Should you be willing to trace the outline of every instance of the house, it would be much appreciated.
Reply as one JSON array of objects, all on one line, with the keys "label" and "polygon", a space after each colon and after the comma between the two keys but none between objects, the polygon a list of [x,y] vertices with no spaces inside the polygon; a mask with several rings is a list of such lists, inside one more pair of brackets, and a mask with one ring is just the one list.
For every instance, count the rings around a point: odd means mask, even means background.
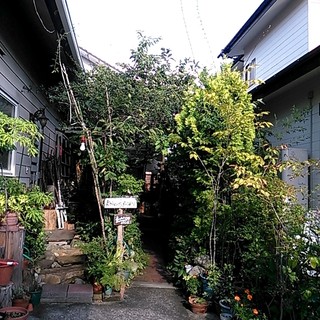
[{"label": "house", "polygon": [[[274,135],[270,139],[273,144],[285,146],[282,155],[283,159],[296,159],[300,161],[308,159],[320,160],[320,39],[319,34],[320,0],[264,0],[258,8],[230,41],[222,50],[219,57],[224,56],[232,59],[234,67],[243,72],[244,79],[250,81],[250,86],[249,90],[254,100],[263,99],[263,108],[270,111],[270,121],[274,123],[273,131]],[[304,173],[297,177],[292,177],[288,171],[284,172],[283,179],[296,186],[298,198],[301,203],[312,208],[318,208],[320,199],[317,191],[320,181],[320,175],[318,169],[314,168],[308,172],[305,168]],[[262,82],[253,81],[251,80],[261,80]]]},{"label": "house", "polygon": [[45,93],[46,89],[62,80],[59,73],[53,73],[54,67],[57,60],[58,44],[60,44],[61,61],[71,73],[74,68],[82,64],[79,51],[73,30],[66,1],[62,0],[28,1],[6,0],[1,2],[0,19],[0,111],[14,117],[18,117],[30,120],[34,120],[43,134],[43,138],[38,147],[40,152],[37,157],[29,157],[24,149],[19,146],[13,152],[5,152],[0,156],[1,172],[4,176],[17,177],[26,185],[43,184],[43,162],[50,157],[56,157],[59,168],[59,175],[63,178],[68,178],[70,171],[70,156],[68,152],[69,142],[59,129],[59,121],[60,117],[57,108],[49,103]]},{"label": "house", "polygon": [[89,72],[90,71],[95,67],[100,66],[105,66],[117,72],[122,72],[116,68],[98,57],[87,50],[83,48],[79,47],[80,53],[80,55],[84,69]]}]

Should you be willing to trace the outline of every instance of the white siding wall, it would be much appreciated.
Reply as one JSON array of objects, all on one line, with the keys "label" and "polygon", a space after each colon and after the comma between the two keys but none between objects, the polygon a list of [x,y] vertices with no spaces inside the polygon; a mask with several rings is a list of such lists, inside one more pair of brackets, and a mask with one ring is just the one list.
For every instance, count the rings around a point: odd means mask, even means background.
[{"label": "white siding wall", "polygon": [[274,21],[267,25],[255,42],[251,43],[250,47],[245,48],[245,57],[244,55],[245,64],[255,58],[257,63],[256,78],[260,80],[266,80],[290,64],[303,55],[308,52],[308,5],[306,0],[303,1],[293,0],[289,6],[276,17]]},{"label": "white siding wall", "polygon": [[[46,115],[49,120],[47,125],[44,130],[44,136],[43,151],[48,154],[52,153],[55,147],[55,139],[56,131],[55,129],[58,125],[57,116],[56,112],[48,107],[48,104],[41,92],[40,87],[41,84],[37,84],[31,79],[29,75],[24,72],[23,67],[19,62],[15,60],[14,55],[0,38],[0,47],[5,51],[5,55],[0,57],[0,90],[1,90],[17,103],[17,116],[29,120],[29,114],[34,112],[41,108],[45,108]],[[29,185],[31,181],[36,178],[30,174],[32,171],[36,170],[37,164],[37,158],[31,159],[23,149],[17,145],[17,149],[14,153],[14,157],[16,165],[13,175],[20,176],[21,181]]]},{"label": "white siding wall", "polygon": [[[320,88],[319,84],[320,72],[320,67],[311,73],[303,78],[278,91],[277,93],[265,98],[266,109],[270,110],[270,121],[274,123],[273,131],[276,135],[269,139],[275,147],[284,144],[294,148],[306,149],[308,153],[308,158],[316,161],[320,159]],[[312,167],[310,172],[309,181],[309,190],[311,190],[310,205],[313,208],[320,208],[320,169]],[[305,117],[301,117],[301,121],[295,122],[291,112],[292,106],[301,111],[305,110]],[[284,126],[284,122],[290,123],[292,127]]]},{"label": "white siding wall", "polygon": [[309,0],[308,18],[309,24],[309,52],[320,44],[320,36],[319,32],[320,26],[320,0]]}]

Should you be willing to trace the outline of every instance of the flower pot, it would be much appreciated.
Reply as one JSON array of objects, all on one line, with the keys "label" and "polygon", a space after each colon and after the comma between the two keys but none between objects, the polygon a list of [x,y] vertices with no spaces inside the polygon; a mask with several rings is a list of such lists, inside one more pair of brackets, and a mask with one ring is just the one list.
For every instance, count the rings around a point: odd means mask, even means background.
[{"label": "flower pot", "polygon": [[18,216],[16,212],[8,212],[7,211],[5,220],[7,225],[8,226],[12,226],[17,225],[19,221]]},{"label": "flower pot", "polygon": [[200,278],[202,285],[202,289],[206,297],[210,299],[213,297],[213,289],[209,286],[207,278],[201,274],[200,274],[199,278]]},{"label": "flower pot", "polygon": [[104,296],[107,297],[111,296],[112,292],[112,287],[108,286],[105,288],[104,289]]},{"label": "flower pot", "polygon": [[93,285],[93,293],[98,294],[102,293],[103,289],[103,287],[100,283],[96,282],[94,282]]},{"label": "flower pot", "polygon": [[6,307],[0,309],[0,314],[5,314],[5,318],[3,319],[10,320],[26,320],[28,317],[29,313],[27,309],[26,308],[18,307]]},{"label": "flower pot", "polygon": [[232,314],[228,313],[220,313],[220,320],[229,320],[233,318]]},{"label": "flower pot", "polygon": [[189,304],[192,312],[196,314],[203,314],[207,312],[208,306],[209,305],[207,301],[201,302],[197,302],[197,297],[190,296],[189,299]]},{"label": "flower pot", "polygon": [[8,265],[5,263],[10,262],[14,262],[14,260],[8,259],[0,259],[0,286],[5,286],[9,284],[13,273],[14,265]]},{"label": "flower pot", "polygon": [[41,296],[42,291],[40,290],[35,290],[37,291],[30,292],[31,296],[30,302],[32,303],[33,307],[34,307],[40,304]]},{"label": "flower pot", "polygon": [[232,310],[230,304],[228,300],[222,299],[223,300],[219,300],[220,312],[223,314],[231,314],[232,316]]},{"label": "flower pot", "polygon": [[27,299],[20,298],[16,298],[12,300],[12,306],[17,307],[21,307],[27,309],[29,304],[29,300]]}]

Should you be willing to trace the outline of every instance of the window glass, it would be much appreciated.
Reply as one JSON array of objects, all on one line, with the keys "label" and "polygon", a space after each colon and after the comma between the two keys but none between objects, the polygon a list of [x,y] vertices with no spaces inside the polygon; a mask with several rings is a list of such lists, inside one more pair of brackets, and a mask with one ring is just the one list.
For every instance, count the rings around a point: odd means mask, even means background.
[{"label": "window glass", "polygon": [[[14,115],[14,105],[0,93],[0,111],[9,116],[13,117]],[[11,160],[12,152],[3,151],[2,153],[0,150],[0,170],[2,166],[3,171],[4,170],[11,170]]]}]

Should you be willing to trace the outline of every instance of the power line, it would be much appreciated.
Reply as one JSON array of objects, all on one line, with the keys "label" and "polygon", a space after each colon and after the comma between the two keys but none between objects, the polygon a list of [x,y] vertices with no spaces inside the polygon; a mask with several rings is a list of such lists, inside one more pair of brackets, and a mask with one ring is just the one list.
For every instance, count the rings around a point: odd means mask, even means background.
[{"label": "power line", "polygon": [[195,60],[195,58],[191,42],[190,36],[188,30],[186,21],[184,13],[183,4],[182,0],[180,0],[181,11],[183,20],[186,33],[189,44],[191,51],[193,59]]},{"label": "power line", "polygon": [[203,33],[204,39],[207,44],[211,57],[213,58],[213,54],[212,49],[210,45],[210,43],[208,39],[207,33],[206,33],[202,18],[201,17],[199,7],[199,0],[197,0],[196,4],[197,14],[198,19],[200,23],[201,28]]}]

